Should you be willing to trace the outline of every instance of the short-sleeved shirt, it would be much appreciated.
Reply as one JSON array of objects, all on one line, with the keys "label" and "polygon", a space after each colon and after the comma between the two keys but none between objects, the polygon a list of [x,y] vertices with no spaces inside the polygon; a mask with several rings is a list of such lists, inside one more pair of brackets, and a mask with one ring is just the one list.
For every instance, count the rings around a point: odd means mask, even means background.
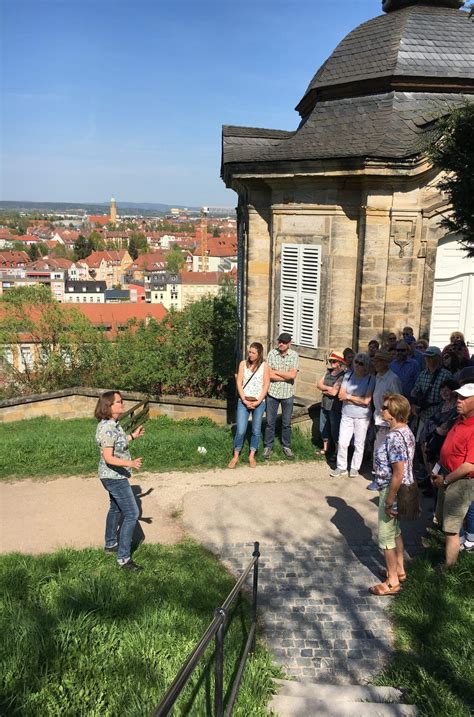
[{"label": "short-sleeved shirt", "polygon": [[375,479],[380,490],[386,487],[390,484],[392,477],[392,464],[396,462],[404,462],[404,472],[402,484],[409,485],[414,482],[412,463],[415,451],[415,438],[412,432],[408,426],[402,427],[389,431],[383,444],[376,450],[375,457]]},{"label": "short-sleeved shirt", "polygon": [[[297,353],[289,348],[285,356],[281,355],[278,349],[274,349],[269,352],[267,359],[268,367],[277,371],[288,371],[292,369],[299,370],[299,358]],[[274,398],[281,399],[289,398],[294,396],[294,380],[288,381],[274,381],[270,380],[270,385],[268,394]]]},{"label": "short-sleeved shirt", "polygon": [[437,369],[437,373],[433,382],[433,374],[428,369],[424,369],[419,375],[414,387],[414,391],[418,391],[423,394],[425,403],[432,404],[419,412],[419,419],[425,421],[432,416],[441,402],[440,387],[443,382],[452,378],[450,372],[444,368]]},{"label": "short-sleeved shirt", "polygon": [[374,422],[376,426],[388,426],[388,423],[383,419],[381,414],[383,402],[383,397],[385,393],[402,394],[402,385],[399,377],[389,369],[383,374],[377,374],[373,396],[374,410]]},{"label": "short-sleeved shirt", "polygon": [[[113,455],[118,458],[128,460],[132,459],[128,446],[129,442],[126,434],[121,426],[113,419],[99,421],[96,432],[96,442],[100,449],[108,447],[113,448]],[[106,463],[101,453],[99,464],[98,473],[99,479],[120,479],[129,478],[131,474],[130,470],[126,467],[118,466],[113,466]]]},{"label": "short-sleeved shirt", "polygon": [[[341,388],[345,389],[348,394],[363,398],[373,394],[375,383],[375,377],[370,374],[366,374],[359,379],[354,372],[348,372],[344,377]],[[372,411],[371,405],[365,406],[355,405],[348,401],[343,401],[342,415],[352,418],[370,418]]]},{"label": "short-sleeved shirt", "polygon": [[[451,472],[453,471],[465,462],[474,463],[474,415],[469,418],[459,417],[447,435],[442,447],[440,457],[440,463]],[[474,472],[470,472],[470,477],[474,478]]]},{"label": "short-sleeved shirt", "polygon": [[390,363],[390,368],[399,378],[402,384],[403,394],[407,399],[411,400],[411,392],[413,389],[416,381],[420,372],[420,367],[417,361],[411,358],[407,358],[405,361],[401,362],[394,360]]}]

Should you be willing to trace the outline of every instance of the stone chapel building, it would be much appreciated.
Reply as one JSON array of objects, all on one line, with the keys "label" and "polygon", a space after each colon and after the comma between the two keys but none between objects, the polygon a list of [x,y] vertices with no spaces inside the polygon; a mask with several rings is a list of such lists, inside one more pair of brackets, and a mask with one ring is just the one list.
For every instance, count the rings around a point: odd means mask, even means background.
[{"label": "stone chapel building", "polygon": [[[423,149],[436,132],[436,118],[466,101],[474,101],[474,22],[462,8],[463,0],[383,0],[383,13],[350,32],[316,73],[296,108],[302,118],[296,131],[223,126],[222,178],[238,195],[240,347],[259,339],[270,350],[281,330],[290,331],[301,359],[297,395],[314,399],[316,378],[323,373],[328,351],[349,346],[365,351],[370,339],[410,324],[419,336],[431,333],[431,342],[446,344],[451,330],[463,328],[474,342],[474,311],[467,308],[474,299],[474,269],[458,250],[457,237],[447,237],[438,223],[448,204],[436,187],[439,177],[424,155]],[[436,327],[431,320],[437,246],[454,259],[453,276],[442,276]]]}]

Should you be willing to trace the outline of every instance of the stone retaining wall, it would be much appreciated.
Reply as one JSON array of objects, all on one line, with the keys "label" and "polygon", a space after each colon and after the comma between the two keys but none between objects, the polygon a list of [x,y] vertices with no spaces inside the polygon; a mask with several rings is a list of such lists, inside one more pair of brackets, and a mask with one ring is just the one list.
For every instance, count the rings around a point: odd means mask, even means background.
[{"label": "stone retaining wall", "polygon": [[[65,419],[88,417],[92,417],[98,396],[102,393],[101,389],[77,387],[49,393],[33,395],[0,401],[0,423],[11,422],[43,416]],[[219,424],[228,424],[228,408],[226,400],[169,396],[150,398],[150,417],[166,415],[175,420],[204,417],[208,417]],[[146,398],[145,394],[122,392],[125,403],[125,411]]]}]

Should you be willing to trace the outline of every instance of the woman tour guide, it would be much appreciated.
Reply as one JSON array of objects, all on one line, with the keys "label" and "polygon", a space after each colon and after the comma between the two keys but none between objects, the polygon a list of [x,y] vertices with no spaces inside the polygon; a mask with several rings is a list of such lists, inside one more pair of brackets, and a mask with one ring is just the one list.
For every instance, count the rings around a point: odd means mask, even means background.
[{"label": "woman tour guide", "polygon": [[[132,539],[139,515],[138,507],[129,482],[132,468],[139,469],[142,464],[142,458],[131,459],[129,443],[143,435],[145,427],[141,426],[127,436],[117,421],[123,412],[123,399],[119,391],[106,391],[99,397],[95,410],[95,418],[99,421],[96,432],[96,441],[101,451],[98,472],[99,477],[110,498],[110,505],[106,520],[105,541],[105,551],[111,553],[116,552],[118,565],[124,570],[139,571],[143,569],[132,560],[131,555]],[[119,531],[119,521],[122,516],[122,523]]]},{"label": "woman tour guide", "polygon": [[265,410],[265,398],[268,391],[270,380],[269,368],[267,362],[263,358],[263,345],[258,342],[254,342],[249,345],[247,359],[240,362],[237,377],[237,389],[239,396],[237,407],[236,431],[233,444],[234,450],[233,458],[228,465],[229,468],[235,468],[239,459],[246,433],[249,419],[252,418],[252,432],[250,444],[249,463],[251,467],[256,467],[255,453],[258,449],[261,435],[261,429],[263,414]]}]

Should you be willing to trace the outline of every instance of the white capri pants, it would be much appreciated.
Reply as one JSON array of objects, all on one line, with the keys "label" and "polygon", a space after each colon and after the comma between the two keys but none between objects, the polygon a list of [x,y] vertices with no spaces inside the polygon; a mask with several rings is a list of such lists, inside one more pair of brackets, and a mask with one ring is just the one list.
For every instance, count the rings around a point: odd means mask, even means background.
[{"label": "white capri pants", "polygon": [[370,421],[370,417],[360,418],[354,418],[346,416],[343,414],[341,418],[337,459],[337,469],[347,470],[347,452],[353,435],[354,437],[354,452],[352,457],[351,470],[359,470],[362,462],[364,452],[365,440]]}]

